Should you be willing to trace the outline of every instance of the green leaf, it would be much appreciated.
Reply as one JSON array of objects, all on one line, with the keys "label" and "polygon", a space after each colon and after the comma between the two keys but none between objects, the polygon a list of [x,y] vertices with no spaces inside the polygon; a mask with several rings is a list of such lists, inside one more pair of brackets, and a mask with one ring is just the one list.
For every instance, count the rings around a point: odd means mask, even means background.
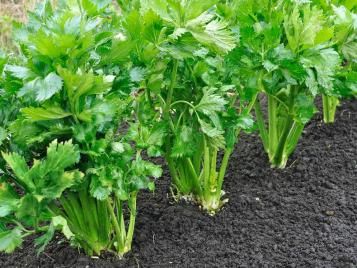
[{"label": "green leaf", "polygon": [[41,102],[50,99],[51,97],[62,89],[63,83],[62,79],[54,72],[47,75],[44,80],[38,80],[36,84],[37,89],[36,92],[36,100]]},{"label": "green leaf", "polygon": [[201,130],[209,137],[213,137],[211,138],[217,137],[223,134],[223,131],[211,126],[211,125],[202,120],[199,120],[200,126],[201,124]]},{"label": "green leaf", "polygon": [[196,18],[219,2],[218,0],[204,0],[206,1],[198,0],[192,0],[190,1],[186,1],[185,10],[185,19],[187,20],[191,20],[195,18]]},{"label": "green leaf", "polygon": [[333,28],[325,27],[318,33],[315,40],[315,44],[321,44],[326,42],[332,39],[334,35],[334,30]]},{"label": "green leaf", "polygon": [[15,153],[10,154],[2,153],[2,155],[4,159],[13,171],[17,178],[28,187],[32,189],[34,188],[34,186],[32,182],[28,180],[27,180],[26,176],[29,169],[25,160],[24,157],[20,156],[19,154]]},{"label": "green leaf", "polygon": [[70,229],[65,218],[61,216],[54,216],[56,217],[52,217],[51,223],[46,233],[40,237],[36,238],[35,241],[35,246],[39,247],[37,251],[38,255],[39,254],[44,251],[45,248],[53,238],[54,234],[55,234],[55,230],[60,230],[67,239],[71,239],[74,235]]},{"label": "green leaf", "polygon": [[37,255],[38,255],[44,251],[46,246],[48,245],[53,238],[55,233],[55,229],[52,223],[48,228],[47,232],[41,236],[35,239],[35,243],[34,243],[36,247],[38,247],[37,251]]},{"label": "green leaf", "polygon": [[133,67],[135,68],[131,69],[130,74],[130,78],[132,82],[140,82],[144,80],[145,73],[145,69],[138,67]]},{"label": "green leaf", "polygon": [[0,185],[0,217],[5,217],[9,215],[15,211],[19,203],[19,199],[18,196],[12,187],[8,184],[4,182],[3,181]]},{"label": "green leaf", "polygon": [[102,94],[106,92],[112,87],[113,77],[109,76],[107,77],[96,75],[90,72],[86,73],[81,72],[73,73],[71,70],[60,67],[58,67],[58,73],[62,78],[64,82],[65,88],[70,99],[70,103],[73,105],[77,103],[80,99],[82,97],[93,95]]},{"label": "green leaf", "polygon": [[152,191],[152,193],[155,189],[155,183],[153,182],[149,182],[148,187],[149,191]]},{"label": "green leaf", "polygon": [[37,184],[39,195],[48,199],[53,200],[59,198],[60,198],[64,191],[74,185],[77,185],[81,183],[82,179],[84,176],[84,174],[78,171],[74,171],[72,172],[65,172],[61,175],[50,173],[47,178],[43,179],[42,181]]},{"label": "green leaf", "polygon": [[127,14],[125,18],[124,26],[129,35],[132,40],[137,40],[141,38],[141,34],[143,26],[143,24],[137,22],[141,19],[140,13],[136,10],[132,9],[134,10],[130,10],[130,13]]},{"label": "green leaf", "polygon": [[150,162],[146,162],[145,164],[145,168],[148,175],[149,176],[156,178],[160,178],[162,176],[162,172],[163,172],[160,166],[154,164]]},{"label": "green leaf", "polygon": [[125,41],[118,40],[114,40],[112,46],[112,47],[109,52],[107,52],[103,53],[101,61],[102,64],[116,64],[125,63],[128,59],[129,56],[131,52],[135,46],[135,43],[130,40],[123,40]]},{"label": "green leaf", "polygon": [[240,115],[239,117],[238,115],[237,121],[236,123],[238,128],[245,130],[247,130],[252,129],[254,125],[254,121],[251,115]]},{"label": "green leaf", "polygon": [[93,197],[99,200],[101,200],[103,201],[107,199],[111,193],[111,191],[109,188],[103,187],[94,183],[96,182],[93,180],[92,180],[90,188],[90,192]]},{"label": "green leaf", "polygon": [[152,128],[149,136],[147,140],[147,142],[149,145],[162,146],[164,141],[164,137],[166,136],[167,132],[167,128],[166,124],[160,123],[156,123]]},{"label": "green leaf", "polygon": [[114,186],[116,182],[123,180],[123,176],[122,172],[115,167],[109,164],[104,164],[106,165],[96,169],[91,170],[87,170],[87,174],[91,176],[90,192],[93,197],[99,200],[104,200],[108,198],[112,192]]},{"label": "green leaf", "polygon": [[187,23],[186,28],[199,42],[218,51],[218,52],[227,53],[236,47],[235,40],[232,34],[228,29],[228,24],[225,22],[216,18],[212,14],[204,13],[200,16],[192,20]]},{"label": "green leaf", "polygon": [[111,0],[82,0],[81,2],[84,9],[89,16],[93,16],[101,14],[112,2]]},{"label": "green leaf", "polygon": [[322,11],[315,6],[311,8],[308,4],[301,8],[296,4],[292,12],[285,15],[284,22],[284,27],[286,36],[288,40],[289,46],[292,50],[292,51],[297,52],[300,47],[313,47],[315,44],[316,38],[320,31],[323,29],[324,19]]},{"label": "green leaf", "polygon": [[72,116],[72,114],[68,112],[66,112],[59,107],[38,108],[32,107],[27,107],[29,108],[25,108],[21,109],[21,113],[27,118],[34,122],[38,121],[42,121],[55,120],[62,119],[67,117]]},{"label": "green leaf", "polygon": [[158,16],[153,12],[147,12],[142,19],[143,19],[144,23],[144,28],[142,33],[142,37],[143,37],[148,41],[156,45],[158,45],[165,40],[163,40],[163,37],[165,37],[166,27],[163,26],[163,23],[159,16]]},{"label": "green leaf", "polygon": [[148,89],[149,89],[155,93],[159,93],[162,87],[163,82],[164,78],[164,75],[160,73],[161,74],[154,74],[149,77],[147,84]]},{"label": "green leaf", "polygon": [[172,10],[172,14],[169,14],[168,2],[165,0],[141,0],[141,13],[145,13],[150,9],[160,16],[162,18],[167,21],[171,22],[173,21],[172,16],[174,16],[178,17],[178,15],[176,11]]},{"label": "green leaf", "polygon": [[323,90],[328,91],[332,90],[333,86],[333,82],[335,73],[341,62],[339,55],[334,49],[330,48],[325,48],[327,49],[317,47],[316,49],[311,49],[306,51],[300,60],[304,67],[313,69],[317,73],[315,78],[315,74],[308,70],[308,75],[309,77],[306,82],[312,93],[316,96],[316,89],[313,88],[318,84]]},{"label": "green leaf", "polygon": [[9,129],[13,139],[16,143],[23,147],[27,146],[31,146],[33,144],[32,140],[39,137],[42,133],[42,129],[40,127],[29,120],[24,118],[25,117],[19,117],[19,118],[10,124]]},{"label": "green leaf", "polygon": [[62,88],[63,84],[62,79],[55,73],[53,72],[49,74],[44,78],[40,77],[36,77],[36,78],[29,81],[25,82],[23,87],[19,92],[19,96],[21,97],[28,94],[32,94],[35,96],[37,101],[41,102],[49,99],[54,95],[59,92]]},{"label": "green leaf", "polygon": [[9,72],[15,77],[19,79],[28,79],[36,75],[29,69],[30,68],[19,66],[11,65],[7,65],[5,69],[5,70]]},{"label": "green leaf", "polygon": [[21,198],[19,204],[15,214],[17,218],[29,225],[34,225],[35,223],[40,221],[40,214],[41,206],[39,198],[31,194],[27,194]]},{"label": "green leaf", "polygon": [[187,126],[182,126],[178,131],[175,136],[174,142],[173,146],[171,150],[171,157],[180,158],[180,157],[189,156],[193,155],[195,151],[195,145],[193,141],[193,137],[194,137],[193,133],[193,129]]},{"label": "green leaf", "polygon": [[112,102],[103,100],[96,103],[93,103],[93,107],[84,111],[80,114],[78,115],[78,119],[79,119],[85,122],[91,122],[97,125],[99,125],[103,124],[107,122],[111,122],[114,120],[114,116],[118,113],[120,108],[118,107],[124,107],[125,103],[124,103],[117,99],[118,100],[113,100]]},{"label": "green leaf", "polygon": [[0,74],[2,74],[5,67],[8,61],[8,58],[6,54],[0,49]]},{"label": "green leaf", "polygon": [[97,176],[92,176],[91,182],[90,185],[90,194],[95,198],[102,201],[107,199],[111,193],[111,187],[103,187],[99,177]]},{"label": "green leaf", "polygon": [[15,249],[21,246],[23,241],[22,236],[21,230],[19,228],[15,228],[15,229],[3,232],[0,233],[0,251],[3,251],[7,253],[11,253],[15,251]]},{"label": "green leaf", "polygon": [[295,102],[294,103],[294,117],[296,121],[303,123],[301,124],[305,124],[310,121],[312,117],[316,112],[317,111],[312,98],[303,94],[299,94],[296,98]]},{"label": "green leaf", "polygon": [[47,56],[53,59],[61,56],[62,51],[61,47],[57,46],[60,44],[56,44],[56,40],[51,36],[45,33],[43,29],[41,29],[35,34],[33,34],[29,36],[29,40],[40,54],[43,55]]},{"label": "green leaf", "polygon": [[130,140],[135,141],[138,147],[143,149],[147,149],[149,157],[156,157],[161,155],[161,147],[164,143],[164,139],[167,134],[167,126],[166,122],[155,122],[152,126],[148,127],[146,126],[142,126],[138,124],[131,124],[127,134],[127,138],[132,139]]},{"label": "green leaf", "polygon": [[206,136],[209,140],[209,145],[216,148],[223,148],[225,144],[225,140],[223,135],[224,133],[223,131],[211,125],[200,119],[199,120],[199,121],[201,128],[202,131]]},{"label": "green leaf", "polygon": [[60,216],[56,216],[52,218],[52,222],[53,226],[57,229],[57,228],[61,230],[63,234],[67,239],[71,239],[74,235],[70,229],[67,223],[67,221],[64,217]]},{"label": "green leaf", "polygon": [[[170,37],[176,41],[174,45],[167,48],[170,54],[177,59],[189,57],[193,50],[197,50],[197,44],[195,44],[195,39],[204,45],[220,53],[226,53],[235,47],[235,40],[232,33],[228,28],[228,24],[219,18],[210,10],[218,1],[211,0],[207,1],[198,1],[194,0],[188,1],[173,1],[153,0],[155,1],[142,0],[141,3],[142,8],[141,11],[142,14],[148,14],[151,10],[169,25],[175,28],[173,33]],[[156,27],[152,27],[148,29],[149,35],[155,39],[150,38],[151,42],[157,44],[165,29],[160,25],[156,19]],[[186,33],[189,33],[195,38],[188,41]]]},{"label": "green leaf", "polygon": [[80,153],[75,145],[73,145],[72,140],[62,143],[58,143],[57,140],[54,140],[47,149],[47,154],[46,159],[42,161],[41,165],[44,173],[46,173],[54,169],[61,170],[70,167],[75,164],[79,162],[80,157]]},{"label": "green leaf", "polygon": [[224,110],[224,106],[228,103],[222,97],[215,93],[216,89],[212,88],[205,91],[203,96],[199,104],[195,107],[196,111],[200,112],[208,116],[215,114],[220,111]]},{"label": "green leaf", "polygon": [[124,144],[120,142],[114,142],[111,144],[112,150],[116,153],[123,153],[125,150]]},{"label": "green leaf", "polygon": [[333,5],[332,7],[335,16],[334,21],[335,24],[334,31],[335,32],[334,41],[341,45],[343,45],[347,40],[348,42],[348,37],[354,32],[356,28],[354,24],[356,20],[353,16],[353,15],[346,7],[342,5],[337,7]]},{"label": "green leaf", "polygon": [[357,36],[356,39],[347,42],[342,45],[342,53],[345,59],[352,61],[357,59]]},{"label": "green leaf", "polygon": [[265,69],[269,72],[271,72],[276,70],[280,67],[279,66],[274,64],[268,60],[267,60],[263,62],[263,65]]},{"label": "green leaf", "polygon": [[60,197],[64,190],[80,182],[84,175],[77,170],[65,172],[64,170],[79,162],[80,154],[76,146],[73,145],[71,141],[59,143],[55,139],[49,146],[47,150],[47,157],[42,161],[35,160],[32,167],[25,175],[24,181],[27,185],[31,182],[31,191],[40,202],[43,198],[54,199]]}]

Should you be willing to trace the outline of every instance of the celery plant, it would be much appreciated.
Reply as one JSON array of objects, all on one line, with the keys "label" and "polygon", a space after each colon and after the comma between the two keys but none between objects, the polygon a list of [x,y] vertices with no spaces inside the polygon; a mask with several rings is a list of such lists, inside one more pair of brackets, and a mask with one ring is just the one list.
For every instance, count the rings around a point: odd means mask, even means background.
[{"label": "celery plant", "polygon": [[118,125],[126,124],[127,120],[132,121],[130,107],[134,98],[122,90],[121,77],[110,60],[118,59],[116,46],[120,45],[113,30],[116,21],[107,4],[91,4],[87,1],[60,3],[61,8],[55,11],[47,1],[31,15],[29,25],[18,29],[18,36],[26,63],[17,65],[7,64],[4,69],[5,74],[15,81],[17,86],[12,88],[21,103],[21,110],[8,125],[7,130],[12,143],[16,145],[16,152],[8,153],[14,149],[6,146],[2,155],[8,166],[1,175],[0,200],[0,217],[1,221],[0,250],[10,252],[21,245],[24,237],[36,233],[44,234],[35,241],[41,252],[52,238],[56,229],[60,230],[73,244],[81,247],[89,255],[99,255],[104,251],[112,251],[121,256],[130,251],[133,238],[137,211],[136,204],[138,193],[143,189],[153,190],[154,184],[151,178],[161,177],[161,168],[142,159],[142,150],[122,132],[118,133]]},{"label": "celery plant", "polygon": [[[246,129],[251,128],[253,124],[247,106],[251,102],[241,99],[241,109],[234,109],[238,96],[225,67],[223,56],[235,47],[235,37],[225,22],[218,17],[215,11],[216,1],[156,1],[140,1],[141,5],[140,11],[127,11],[123,24],[126,29],[125,36],[133,48],[133,58],[134,66],[130,74],[137,79],[138,86],[141,90],[136,105],[140,123],[132,126],[130,131],[133,138],[153,155],[164,155],[172,178],[173,188],[179,197],[188,197],[194,200],[205,210],[212,214],[219,210],[224,202],[223,182],[230,155],[234,147],[238,133],[241,128]],[[220,151],[224,156],[220,163]]]},{"label": "celery plant", "polygon": [[[333,88],[334,77],[340,62],[339,55],[333,48],[331,31],[322,10],[312,4],[299,1],[276,1],[272,0],[256,1],[236,0],[222,4],[220,9],[223,14],[236,24],[240,25],[241,45],[230,54],[228,59],[232,66],[236,65],[236,74],[240,79],[241,87],[257,89],[259,96],[254,106],[258,129],[266,152],[273,167],[285,168],[290,153],[294,151],[305,125],[309,121],[316,110],[314,106],[314,99],[321,92],[327,92]],[[266,103],[266,109],[262,108]]]},{"label": "celery plant", "polygon": [[346,97],[356,96],[357,94],[356,86],[357,84],[355,59],[357,58],[357,30],[356,23],[357,21],[355,11],[357,5],[352,3],[348,3],[344,1],[335,1],[335,3],[327,3],[321,6],[329,18],[330,26],[333,31],[333,36],[332,40],[336,49],[343,60],[343,63],[339,69],[335,78],[333,90],[324,91],[322,95],[323,103],[323,117],[325,123],[334,123],[336,110],[340,102],[339,99]]}]

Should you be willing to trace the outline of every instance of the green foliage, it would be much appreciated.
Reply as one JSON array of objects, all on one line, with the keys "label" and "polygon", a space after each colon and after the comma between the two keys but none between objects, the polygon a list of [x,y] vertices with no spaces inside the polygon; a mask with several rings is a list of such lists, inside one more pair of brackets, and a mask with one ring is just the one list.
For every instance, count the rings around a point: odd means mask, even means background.
[{"label": "green foliage", "polygon": [[[84,174],[77,170],[67,170],[79,162],[80,154],[78,148],[73,145],[71,141],[63,143],[59,143],[55,140],[48,146],[46,158],[39,160],[33,160],[33,167],[29,167],[23,157],[16,153],[2,153],[3,157],[15,176],[14,183],[24,192],[23,196],[19,195],[15,190],[13,185],[4,180],[1,184],[0,194],[2,202],[0,209],[2,219],[6,222],[11,222],[16,223],[18,220],[27,225],[34,226],[35,230],[39,230],[41,225],[53,217],[59,217],[54,215],[50,208],[51,204],[62,195],[65,190],[70,189],[73,185],[81,183]],[[21,246],[22,238],[32,233],[24,228],[18,222],[18,226],[9,231],[6,231],[1,234],[2,238],[0,239],[1,249],[7,252],[11,252],[17,247]],[[67,225],[64,222],[62,226]]]},{"label": "green foliage", "polygon": [[111,0],[59,0],[56,9],[46,0],[31,13],[27,25],[16,24],[14,31],[21,54],[16,58],[0,53],[0,185],[0,250],[11,254],[28,235],[40,234],[34,243],[41,253],[59,230],[73,245],[81,248],[89,255],[99,255],[104,251],[116,252],[120,257],[131,250],[137,212],[137,197],[141,190],[155,191],[155,180],[162,175],[162,169],[146,158],[161,157],[165,159],[172,178],[173,194],[194,201],[210,214],[215,214],[227,201],[223,187],[227,167],[242,130],[248,132],[258,130],[272,166],[283,168],[294,151],[305,126],[317,111],[314,102],[317,96],[323,96],[325,122],[332,122],[339,98],[356,96],[356,6],[353,1],[325,0],[300,1],[262,0],[169,0],[117,0],[121,10],[116,10]]},{"label": "green foliage", "polygon": [[323,2],[319,3],[328,18],[332,35],[333,44],[335,49],[339,54],[342,62],[337,70],[333,73],[333,87],[323,92],[323,114],[325,123],[334,123],[336,110],[339,103],[339,99],[343,97],[350,97],[357,96],[356,93],[357,80],[353,74],[356,72],[357,44],[357,18],[355,13],[356,7],[356,2],[352,1],[336,1],[332,4],[324,3]]},{"label": "green foliage", "polygon": [[[227,60],[234,74],[239,78],[239,82],[244,89],[254,88],[259,90],[259,95],[265,95],[268,101],[268,115],[266,121],[261,106],[260,96],[255,105],[257,124],[265,149],[269,156],[272,166],[285,167],[287,159],[294,149],[305,125],[312,117],[316,111],[313,100],[320,94],[332,95],[336,90],[336,75],[341,68],[342,55],[336,45],[344,34],[335,22],[338,17],[331,17],[324,8],[333,10],[347,10],[343,7],[338,8],[326,2],[323,9],[320,4],[307,1],[255,1],[237,0],[222,4],[221,9],[223,14],[240,26],[240,45],[228,55]],[[241,15],[234,20],[233,12],[227,12],[230,8]],[[346,14],[343,18],[347,20]]]},{"label": "green foliage", "polygon": [[[0,150],[6,150],[9,148],[13,148],[14,146],[13,142],[9,138],[10,133],[9,128],[10,125],[15,118],[21,106],[20,100],[17,100],[16,95],[18,91],[21,87],[21,82],[10,74],[5,71],[5,67],[8,63],[15,62],[19,59],[13,57],[12,59],[0,50],[0,123]],[[5,161],[0,157],[0,176],[4,172],[5,168]]]},{"label": "green foliage", "polygon": [[[112,1],[60,1],[57,11],[46,1],[30,14],[28,24],[16,28],[16,35],[22,51],[22,61],[8,63],[8,58],[2,54],[0,64],[1,78],[0,82],[1,88],[0,102],[6,104],[0,115],[4,125],[0,129],[0,145],[4,162],[1,166],[0,221],[10,229],[0,234],[0,250],[11,252],[22,243],[23,238],[34,233],[43,233],[35,242],[40,253],[54,236],[55,231],[60,231],[74,245],[82,247],[88,255],[99,255],[104,251],[114,250],[121,256],[130,250],[134,232],[136,213],[136,199],[139,192],[145,189],[154,190],[154,179],[161,176],[162,168],[142,159],[143,147],[134,143],[130,136],[118,132],[121,126],[134,119],[130,108],[135,98],[122,88],[129,88],[141,77],[132,70],[130,80],[125,80],[130,70],[127,65],[117,66],[122,61],[108,62],[109,56],[116,52],[118,42],[116,29],[119,21],[110,5]],[[149,143],[156,144],[153,136]],[[7,110],[14,105],[14,112]],[[121,59],[129,56],[121,53]]]},{"label": "green foliage", "polygon": [[[124,28],[125,44],[135,48],[129,53],[134,65],[130,73],[136,83],[136,87],[145,90],[135,92],[138,96],[134,106],[140,122],[132,124],[129,132],[131,137],[143,148],[147,149],[150,156],[163,155],[167,161],[173,181],[173,187],[178,196],[190,196],[211,214],[216,213],[224,203],[222,187],[227,163],[241,129],[250,130],[253,126],[253,122],[249,115],[249,104],[256,94],[242,101],[239,111],[233,108],[239,95],[235,92],[235,86],[225,66],[224,56],[235,47],[237,41],[235,33],[228,27],[228,22],[217,15],[217,1],[159,1],[137,1],[135,9],[125,9]],[[223,165],[218,166],[218,151],[223,151],[226,155]]]}]

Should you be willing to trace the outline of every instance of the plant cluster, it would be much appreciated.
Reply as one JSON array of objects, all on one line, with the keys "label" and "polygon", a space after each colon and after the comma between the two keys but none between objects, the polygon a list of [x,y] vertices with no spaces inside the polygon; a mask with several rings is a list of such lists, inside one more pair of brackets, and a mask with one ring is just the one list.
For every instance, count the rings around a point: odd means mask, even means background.
[{"label": "plant cluster", "polygon": [[[237,36],[229,29],[228,25],[216,12],[215,1],[206,1],[204,5],[198,1],[177,2],[163,1],[142,1],[140,11],[129,9],[124,22],[124,35],[128,37],[127,42],[136,49],[131,55],[135,68],[136,79],[145,90],[136,103],[138,117],[137,124],[131,127],[132,138],[147,148],[151,156],[163,155],[169,168],[175,192],[178,196],[191,198],[212,214],[224,204],[222,186],[230,154],[233,150],[240,129],[249,129],[253,127],[253,121],[249,114],[250,99],[242,101],[239,108],[235,106],[240,95],[228,74],[223,57],[236,46]],[[218,163],[218,154],[221,150],[224,155],[222,162]]]},{"label": "plant cluster", "polygon": [[[308,1],[231,1],[222,7],[222,13],[228,15],[240,28],[241,40],[240,45],[227,58],[232,68],[236,67],[235,74],[242,86],[257,91],[264,99],[258,97],[254,107],[257,125],[265,149],[273,166],[284,168],[289,156],[294,150],[306,124],[317,110],[313,102],[317,96],[322,95],[324,99],[324,120],[329,123],[334,115],[338,97],[355,94],[356,74],[351,70],[355,68],[356,50],[356,24],[356,17],[344,6],[337,7],[325,1],[317,1],[313,4]],[[267,103],[267,116],[264,115],[262,102]],[[349,58],[349,63],[342,64],[343,60]],[[326,10],[320,7],[324,6]]]},{"label": "plant cluster", "polygon": [[[107,63],[108,59],[115,52],[116,36],[112,29],[117,21],[110,18],[109,4],[91,4],[85,1],[79,7],[74,3],[69,6],[67,1],[55,12],[47,1],[31,14],[28,25],[17,29],[17,36],[24,55],[21,65],[7,64],[3,69],[3,102],[15,97],[21,100],[18,106],[13,102],[9,103],[18,108],[15,113],[5,107],[3,116],[6,129],[2,128],[2,141],[8,139],[17,146],[2,155],[7,164],[3,169],[0,196],[0,212],[3,222],[0,243],[0,249],[10,252],[21,245],[23,238],[34,233],[43,233],[35,242],[41,251],[52,238],[56,229],[60,230],[74,244],[84,249],[88,255],[99,254],[103,251],[110,250],[122,255],[130,250],[135,225],[137,196],[140,189],[154,189],[152,178],[161,177],[161,168],[142,158],[143,149],[138,148],[119,126],[130,120],[133,98],[118,88],[116,78],[117,72],[112,64]],[[10,149],[7,141],[4,151]]]},{"label": "plant cluster", "polygon": [[242,131],[251,132],[257,130],[273,167],[284,168],[290,156],[294,151],[306,125],[317,111],[314,102],[319,95],[323,98],[323,110],[325,122],[333,122],[339,98],[357,96],[356,62],[357,44],[357,16],[354,12],[357,5],[348,1],[248,0],[133,0],[117,0],[120,10],[116,9],[111,0],[72,0],[57,2],[56,7],[46,0],[34,12],[30,12],[27,25],[15,25],[15,35],[21,54],[17,59],[0,52],[0,180],[0,250],[10,253],[20,246],[26,236],[37,234],[35,242],[41,252],[59,230],[73,245],[81,248],[89,255],[99,255],[106,250],[121,256],[131,250],[137,213],[137,198],[141,190],[155,190],[154,180],[162,176],[162,168],[149,160],[157,157],[164,158],[170,172],[174,197],[193,201],[212,216],[228,201],[223,188],[224,179],[231,155]]}]

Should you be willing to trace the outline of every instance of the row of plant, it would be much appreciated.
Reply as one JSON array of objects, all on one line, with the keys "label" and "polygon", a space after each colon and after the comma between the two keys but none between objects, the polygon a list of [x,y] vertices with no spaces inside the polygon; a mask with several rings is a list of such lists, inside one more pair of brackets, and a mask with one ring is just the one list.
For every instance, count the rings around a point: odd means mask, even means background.
[{"label": "row of plant", "polygon": [[61,231],[73,246],[81,247],[88,255],[99,255],[106,250],[122,256],[131,249],[137,212],[136,203],[139,192],[146,189],[154,191],[156,179],[162,175],[161,167],[146,159],[165,158],[172,180],[172,192],[175,197],[191,200],[213,216],[227,200],[222,186],[230,157],[242,131],[251,132],[257,130],[273,167],[284,168],[306,125],[317,110],[314,104],[316,97],[322,96],[325,123],[332,122],[340,97],[354,97],[357,92],[356,56],[357,52],[357,17],[354,11],[357,3],[349,1],[245,0],[152,0],[118,0],[119,10],[108,0],[71,0],[58,2],[55,8],[46,0],[33,12],[29,12],[29,22],[25,25],[15,25],[15,37],[21,51],[21,56],[0,54],[0,147],[2,154],[0,161],[0,250],[10,253],[21,246],[24,238],[36,234],[35,243],[41,253],[57,231]]}]

